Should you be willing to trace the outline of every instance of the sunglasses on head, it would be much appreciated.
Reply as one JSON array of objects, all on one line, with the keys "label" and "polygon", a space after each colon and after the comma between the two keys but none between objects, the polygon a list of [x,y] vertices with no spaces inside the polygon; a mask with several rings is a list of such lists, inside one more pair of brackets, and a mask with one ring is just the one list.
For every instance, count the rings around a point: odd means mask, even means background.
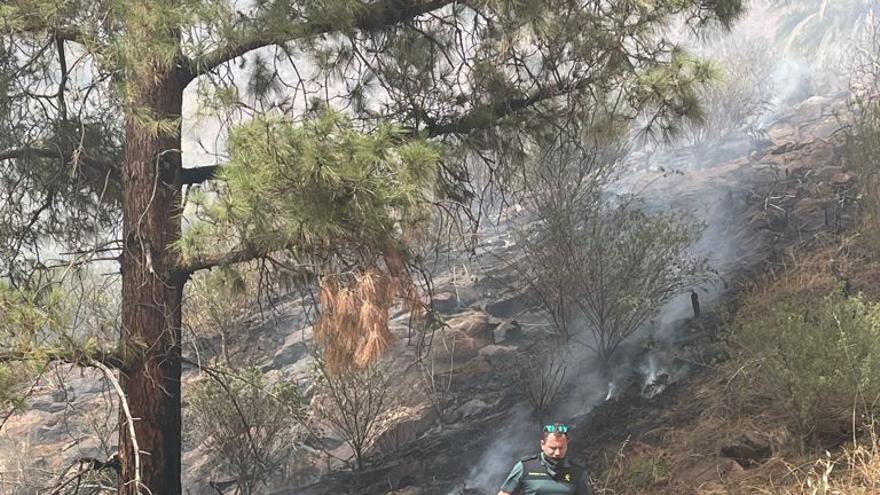
[{"label": "sunglasses on head", "polygon": [[551,424],[543,426],[543,431],[546,433],[551,433],[566,434],[569,430],[569,426],[562,424]]}]

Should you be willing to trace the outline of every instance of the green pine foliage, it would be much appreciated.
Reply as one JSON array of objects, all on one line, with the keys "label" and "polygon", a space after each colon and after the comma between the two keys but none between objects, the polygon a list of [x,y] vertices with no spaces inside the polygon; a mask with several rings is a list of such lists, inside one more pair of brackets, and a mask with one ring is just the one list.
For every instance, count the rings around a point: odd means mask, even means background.
[{"label": "green pine foliage", "polygon": [[189,228],[179,243],[180,252],[186,259],[215,253],[217,242],[245,246],[258,252],[288,249],[305,254],[327,251],[360,254],[369,260],[392,249],[399,250],[398,241],[404,230],[413,228],[428,218],[430,201],[433,197],[437,163],[441,155],[439,147],[418,139],[408,139],[402,131],[390,125],[383,125],[370,132],[358,131],[350,119],[339,113],[326,112],[300,124],[276,118],[255,120],[234,130],[229,139],[230,163],[221,170],[225,188],[218,199],[205,196],[196,199],[200,219]]},{"label": "green pine foliage", "polygon": [[[537,142],[555,139],[567,130],[555,123],[576,122],[592,114],[596,95],[614,95],[618,117],[629,120],[643,114],[651,132],[668,137],[681,129],[681,120],[702,120],[696,88],[711,80],[711,67],[690,57],[665,38],[671,25],[681,21],[695,28],[712,24],[728,26],[744,11],[742,0],[646,0],[618,2],[611,9],[599,2],[578,3],[566,0],[451,2],[404,23],[393,17],[423,2],[394,2],[393,8],[377,8],[383,2],[275,0],[258,0],[245,6],[225,0],[121,0],[116,2],[9,0],[0,6],[0,85],[7,97],[0,104],[0,151],[30,148],[44,151],[19,153],[11,160],[0,160],[0,190],[15,197],[0,215],[0,243],[17,258],[14,264],[3,259],[1,275],[22,277],[39,266],[35,259],[44,242],[56,242],[72,251],[85,249],[120,224],[121,171],[127,119],[143,137],[178,136],[183,116],[156,114],[147,95],[170,67],[184,83],[196,88],[201,114],[231,122],[246,116],[265,122],[264,108],[281,109],[281,120],[301,121],[304,112],[331,107],[346,114],[357,129],[401,129],[387,132],[445,141],[444,160],[429,189],[466,207],[476,192],[468,180],[475,161],[488,164],[497,180],[510,180],[528,163],[528,150]],[[243,47],[266,47],[243,58]],[[297,228],[279,225],[277,231],[290,233]],[[62,43],[51,40],[51,33],[59,33]],[[291,60],[297,64],[294,78],[290,73]],[[271,132],[285,132],[275,122]]]}]

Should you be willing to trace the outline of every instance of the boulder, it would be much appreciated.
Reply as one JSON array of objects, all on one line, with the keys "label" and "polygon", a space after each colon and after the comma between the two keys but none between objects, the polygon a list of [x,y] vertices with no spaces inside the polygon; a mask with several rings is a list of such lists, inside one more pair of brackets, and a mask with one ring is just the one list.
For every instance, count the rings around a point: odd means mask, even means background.
[{"label": "boulder", "polygon": [[463,376],[482,377],[492,371],[492,367],[488,360],[483,356],[478,356],[474,359],[472,359],[457,369],[458,372]]},{"label": "boulder", "polygon": [[435,371],[439,373],[447,372],[451,369],[458,369],[464,364],[477,356],[479,349],[474,339],[466,335],[462,332],[458,330],[446,329],[437,332],[431,343],[431,354]]},{"label": "boulder", "polygon": [[60,400],[55,400],[54,396],[52,397],[44,397],[34,401],[30,404],[30,408],[34,410],[51,414],[57,413],[63,411],[67,408],[68,404]]},{"label": "boulder", "polygon": [[431,302],[435,311],[442,314],[448,314],[453,313],[459,308],[459,300],[455,293],[446,291],[442,292],[436,293],[431,297]]},{"label": "boulder", "polygon": [[301,342],[297,342],[290,345],[286,345],[277,351],[273,357],[269,369],[274,370],[278,370],[284,368],[297,362],[308,355],[308,349],[305,343]]},{"label": "boulder", "polygon": [[462,418],[467,418],[476,415],[490,407],[485,401],[478,399],[471,399],[463,404],[459,409],[458,412],[460,412]]},{"label": "boulder", "polygon": [[527,293],[516,293],[512,294],[507,294],[486,305],[486,312],[494,316],[506,318],[515,316],[530,306],[530,299]]},{"label": "boulder", "polygon": [[495,366],[503,362],[512,360],[517,347],[511,346],[489,345],[479,350],[479,356],[484,358],[488,361],[490,365]]},{"label": "boulder", "polygon": [[472,311],[453,319],[447,322],[451,329],[457,330],[474,341],[474,344],[477,349],[494,344],[494,329],[496,324],[492,322],[489,315],[480,311]]},{"label": "boulder", "polygon": [[493,329],[494,341],[497,344],[509,340],[515,340],[523,336],[521,324],[515,319],[510,319],[502,322]]},{"label": "boulder", "polygon": [[721,456],[733,459],[743,467],[751,467],[760,464],[769,460],[772,455],[772,447],[770,439],[768,435],[754,431],[746,431],[741,434],[733,441],[721,447]]},{"label": "boulder", "polygon": [[393,409],[379,419],[379,433],[374,444],[377,450],[384,454],[396,452],[407,443],[417,438],[434,424],[436,420],[436,413],[430,404],[425,403],[415,406],[400,406]]}]

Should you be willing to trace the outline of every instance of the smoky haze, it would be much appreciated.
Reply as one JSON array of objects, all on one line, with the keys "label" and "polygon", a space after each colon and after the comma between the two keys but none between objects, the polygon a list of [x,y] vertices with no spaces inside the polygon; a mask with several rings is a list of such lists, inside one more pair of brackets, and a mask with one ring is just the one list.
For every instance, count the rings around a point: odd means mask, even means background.
[{"label": "smoky haze", "polygon": [[[718,62],[721,79],[701,96],[708,114],[704,128],[685,127],[675,141],[662,143],[647,139],[634,131],[624,177],[607,188],[614,194],[640,193],[650,209],[677,211],[706,225],[701,238],[690,249],[691,256],[707,259],[716,276],[695,290],[704,311],[712,311],[729,287],[729,282],[768,246],[760,241],[746,242],[736,236],[738,219],[734,207],[746,187],[730,181],[720,185],[715,172],[735,159],[748,160],[751,153],[773,145],[772,132],[781,121],[792,118],[791,109],[814,97],[822,97],[832,101],[845,99],[848,82],[847,68],[854,45],[860,42],[858,28],[830,43],[820,31],[811,36],[781,31],[780,27],[789,14],[816,2],[805,1],[801,7],[784,8],[779,2],[753,2],[749,12],[729,33],[717,33],[701,38],[684,38],[677,40],[695,54]],[[675,360],[675,342],[682,338],[686,321],[693,316],[691,293],[683,293],[665,305],[656,317],[620,347],[609,381],[600,371],[594,355],[582,345],[573,344],[564,358],[568,364],[564,397],[546,416],[578,426],[596,405],[617,394],[636,379],[642,387],[656,383],[672,383],[688,375],[691,365]],[[517,458],[538,452],[540,430],[526,403],[512,409],[459,487],[449,493],[496,493]],[[816,43],[809,60],[799,47]],[[503,223],[487,229],[494,235],[503,235]],[[852,2],[852,9],[874,9],[859,2]],[[874,22],[870,11],[862,17],[865,22]]]}]

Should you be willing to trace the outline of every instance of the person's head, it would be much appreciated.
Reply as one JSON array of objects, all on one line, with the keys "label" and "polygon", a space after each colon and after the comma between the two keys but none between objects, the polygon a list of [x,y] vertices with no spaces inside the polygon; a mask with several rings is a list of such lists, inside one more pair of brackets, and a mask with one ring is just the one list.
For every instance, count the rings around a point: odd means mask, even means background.
[{"label": "person's head", "polygon": [[568,445],[568,440],[567,436],[568,428],[566,425],[559,423],[555,423],[544,426],[541,439],[541,448],[545,457],[555,460],[560,460],[564,458],[566,454]]}]

